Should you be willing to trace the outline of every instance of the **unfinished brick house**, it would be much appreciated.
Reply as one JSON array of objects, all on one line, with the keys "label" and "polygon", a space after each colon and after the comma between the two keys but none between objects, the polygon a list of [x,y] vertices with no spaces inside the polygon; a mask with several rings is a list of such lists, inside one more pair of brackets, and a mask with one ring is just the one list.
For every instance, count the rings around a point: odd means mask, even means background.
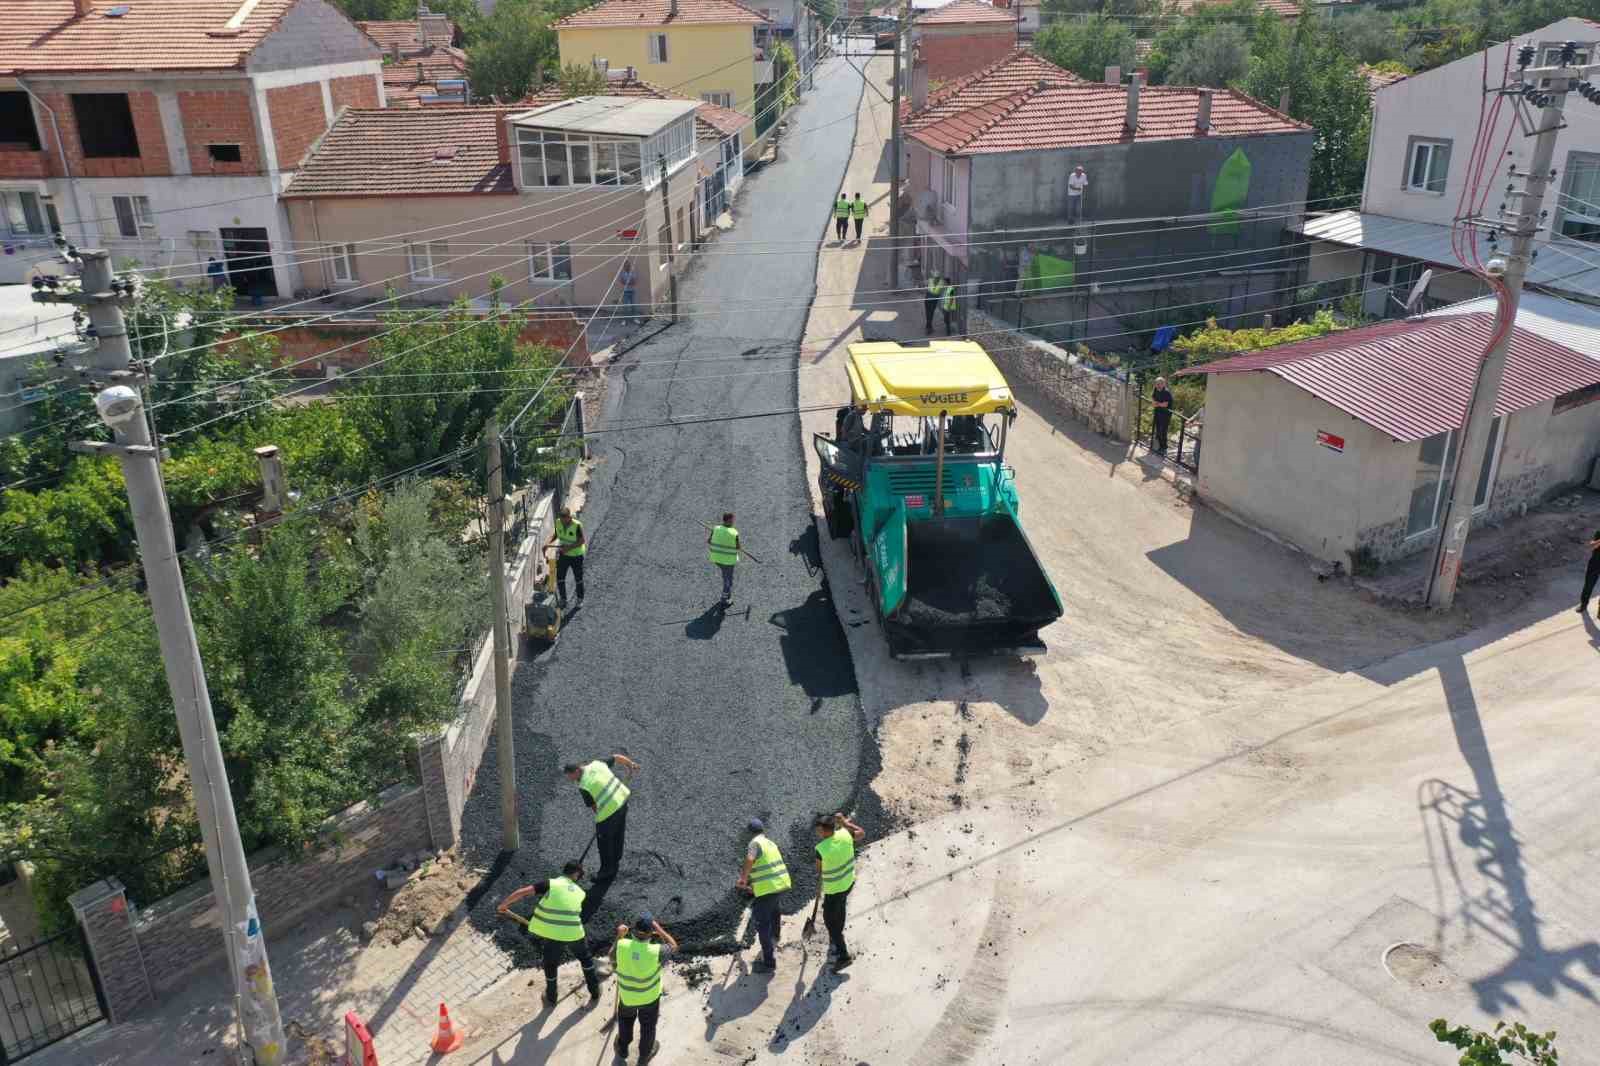
[{"label": "unfinished brick house", "polygon": [[342,106],[379,107],[384,103],[380,47],[325,0],[11,0],[0,26],[0,234],[7,241],[0,262],[0,282],[25,280],[30,264],[49,254],[49,233],[59,229],[76,242],[107,247],[120,260],[132,259],[192,285],[225,275],[240,293],[264,299],[290,295],[300,284],[278,193]]}]

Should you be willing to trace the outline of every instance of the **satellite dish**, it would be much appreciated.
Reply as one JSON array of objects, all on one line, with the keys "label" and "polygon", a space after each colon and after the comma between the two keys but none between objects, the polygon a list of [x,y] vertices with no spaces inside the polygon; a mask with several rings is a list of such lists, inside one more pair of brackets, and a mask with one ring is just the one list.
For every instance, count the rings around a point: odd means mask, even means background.
[{"label": "satellite dish", "polygon": [[1432,268],[1423,272],[1413,287],[1405,303],[1405,309],[1408,314],[1414,313],[1420,303],[1433,276]]}]

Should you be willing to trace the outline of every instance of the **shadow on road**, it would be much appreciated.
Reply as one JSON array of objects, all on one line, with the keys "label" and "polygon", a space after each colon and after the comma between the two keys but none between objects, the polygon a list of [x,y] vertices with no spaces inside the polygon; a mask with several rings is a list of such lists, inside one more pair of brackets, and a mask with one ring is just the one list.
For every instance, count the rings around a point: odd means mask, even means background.
[{"label": "shadow on road", "polygon": [[692,640],[709,640],[715,637],[720,630],[727,615],[727,607],[720,603],[714,603],[698,616],[688,621],[684,629],[685,636]]}]

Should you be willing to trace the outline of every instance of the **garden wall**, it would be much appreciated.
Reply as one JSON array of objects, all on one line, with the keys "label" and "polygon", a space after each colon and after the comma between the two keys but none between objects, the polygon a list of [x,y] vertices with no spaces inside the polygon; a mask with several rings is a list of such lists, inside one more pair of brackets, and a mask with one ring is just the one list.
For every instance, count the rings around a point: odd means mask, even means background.
[{"label": "garden wall", "polygon": [[1011,382],[1026,381],[1044,393],[1056,410],[1083,422],[1103,434],[1119,440],[1131,440],[1136,397],[1132,385],[1113,374],[1079,363],[1065,349],[1014,330],[1004,322],[972,307],[968,312],[968,333],[984,337],[983,345]]}]

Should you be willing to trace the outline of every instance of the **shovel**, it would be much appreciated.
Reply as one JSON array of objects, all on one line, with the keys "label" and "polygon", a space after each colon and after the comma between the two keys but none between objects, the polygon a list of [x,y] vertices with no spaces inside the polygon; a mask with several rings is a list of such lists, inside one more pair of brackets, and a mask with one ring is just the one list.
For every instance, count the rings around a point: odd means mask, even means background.
[{"label": "shovel", "polygon": [[802,933],[802,938],[810,938],[815,934],[817,913],[820,906],[821,896],[819,892],[814,905],[812,913],[803,926]]},{"label": "shovel", "polygon": [[[756,563],[764,565],[763,561],[743,547],[739,547],[738,551]],[[709,531],[713,529],[712,525],[702,522],[700,524]]]}]

